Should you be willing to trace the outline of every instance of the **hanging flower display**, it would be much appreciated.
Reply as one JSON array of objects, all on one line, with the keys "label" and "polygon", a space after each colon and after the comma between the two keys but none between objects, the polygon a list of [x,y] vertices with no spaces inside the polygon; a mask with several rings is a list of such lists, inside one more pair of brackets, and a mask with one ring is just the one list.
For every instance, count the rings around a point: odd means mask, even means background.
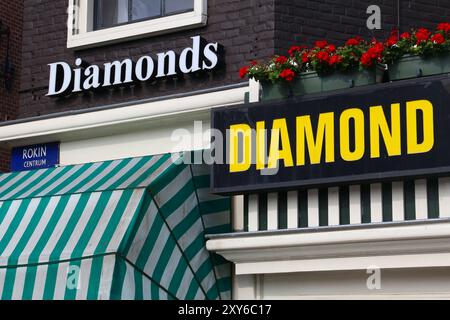
[{"label": "hanging flower display", "polygon": [[375,68],[379,64],[392,64],[406,54],[419,55],[424,57],[450,51],[450,23],[445,22],[438,25],[434,32],[424,28],[415,29],[410,32],[399,33],[398,30],[393,30],[388,39],[384,41],[373,40],[367,41],[359,37],[350,38],[341,46],[337,46],[325,40],[319,40],[311,47],[294,45],[288,51],[286,56],[282,55],[275,56],[265,62],[252,61],[249,65],[240,69],[241,79],[246,77],[260,81],[283,82],[293,82],[299,74],[306,72],[316,72],[320,75],[326,75],[335,72],[351,72],[359,70]]}]

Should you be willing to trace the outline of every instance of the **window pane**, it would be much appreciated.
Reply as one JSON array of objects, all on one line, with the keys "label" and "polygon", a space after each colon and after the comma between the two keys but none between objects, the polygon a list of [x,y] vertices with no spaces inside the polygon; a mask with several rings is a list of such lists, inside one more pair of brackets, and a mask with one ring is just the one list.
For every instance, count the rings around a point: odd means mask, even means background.
[{"label": "window pane", "polygon": [[167,14],[171,14],[194,10],[194,0],[95,0],[95,29],[101,29],[113,27],[118,25],[135,21],[149,19],[159,17]]},{"label": "window pane", "polygon": [[128,11],[129,13],[128,4],[128,0],[117,0],[118,2],[118,23],[125,23],[129,21],[129,20]]},{"label": "window pane", "polygon": [[174,13],[182,11],[186,11],[193,10],[194,8],[194,0],[165,0],[165,13],[167,14]]},{"label": "window pane", "polygon": [[128,0],[96,0],[96,29],[106,28],[114,26],[119,24],[128,22]]},{"label": "window pane", "polygon": [[137,20],[154,17],[162,15],[161,14],[161,0],[133,0],[132,3],[133,4],[132,11],[132,20]]}]

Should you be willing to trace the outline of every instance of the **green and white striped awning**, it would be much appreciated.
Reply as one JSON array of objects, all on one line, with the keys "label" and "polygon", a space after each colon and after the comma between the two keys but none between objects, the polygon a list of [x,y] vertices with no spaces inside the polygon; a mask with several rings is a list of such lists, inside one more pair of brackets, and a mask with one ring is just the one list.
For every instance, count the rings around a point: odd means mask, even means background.
[{"label": "green and white striped awning", "polygon": [[230,299],[230,265],[221,258],[206,250],[204,234],[229,232],[230,226],[230,199],[209,194],[209,174],[207,166],[179,164],[173,163],[171,155],[163,155],[55,168],[51,169],[0,175],[0,296],[2,300],[22,299]]}]

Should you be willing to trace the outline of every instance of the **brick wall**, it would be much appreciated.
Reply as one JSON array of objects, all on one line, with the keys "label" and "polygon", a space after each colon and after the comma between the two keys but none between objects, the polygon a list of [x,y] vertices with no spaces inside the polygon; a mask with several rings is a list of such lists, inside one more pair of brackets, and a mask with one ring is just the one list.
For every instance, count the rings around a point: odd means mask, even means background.
[{"label": "brick wall", "polygon": [[[360,35],[367,38],[385,36],[397,25],[397,0],[208,0],[208,23],[206,27],[97,48],[76,51],[66,48],[67,32],[66,28],[67,10],[67,0],[25,0],[23,62],[19,117],[23,118],[52,113],[100,106],[152,97],[196,90],[240,82],[237,70],[251,59],[264,59],[278,52],[285,52],[289,46],[295,43],[312,43],[319,38],[340,42],[351,36]],[[137,58],[144,54],[152,54],[171,49],[180,50],[190,44],[190,37],[198,34],[210,41],[217,41],[224,45],[226,66],[221,70],[204,78],[185,77],[185,81],[161,81],[156,84],[140,84],[126,90],[118,90],[99,92],[92,94],[86,93],[57,99],[46,97],[49,73],[47,64],[64,60],[72,65],[76,57],[80,57],[90,63],[99,64],[125,58]],[[450,0],[401,0],[401,29],[405,30],[415,26],[425,26],[431,28],[441,21],[450,19]],[[366,8],[372,4],[380,5],[382,13],[382,31],[371,32],[366,27]]]},{"label": "brick wall", "polygon": [[[240,82],[238,71],[244,62],[256,58],[266,58],[274,53],[273,0],[208,0],[208,23],[206,27],[155,37],[92,49],[77,51],[66,48],[67,35],[66,22],[67,0],[25,0],[24,26],[23,67],[22,73],[20,118],[35,116],[45,114],[100,106],[146,98],[196,90]],[[153,54],[168,50],[178,51],[191,44],[190,36],[200,35],[209,41],[221,43],[225,48],[225,68],[205,78],[195,78],[187,76],[183,82],[159,81],[156,85],[140,84],[126,90],[116,90],[93,94],[82,94],[59,99],[44,97],[48,89],[48,64],[59,61],[65,61],[73,65],[75,58],[80,57],[90,63],[99,65],[118,59],[131,58],[135,59],[145,54]]]},{"label": "brick wall", "polygon": [[[400,11],[400,30],[407,31],[413,27],[420,27],[435,28],[438,22],[450,21],[450,0],[400,0],[400,10],[397,9],[397,0],[275,0],[275,45],[277,53],[284,53],[293,43],[304,44],[310,44],[319,39],[325,39],[340,44],[345,40],[356,35],[362,36],[368,39],[374,37],[386,37],[392,29],[397,27],[398,11]],[[377,5],[381,8],[382,22],[382,31],[371,31],[366,26],[366,22],[369,15],[365,13],[369,5]]]},{"label": "brick wall", "polygon": [[[6,90],[4,80],[0,78],[0,122],[13,119],[17,116],[19,108],[19,91],[22,41],[22,24],[23,1],[19,0],[11,1],[1,1],[0,2],[0,19],[4,24],[10,28],[10,53],[11,61],[14,67],[14,72],[11,90]],[[7,171],[9,168],[9,152],[5,146],[0,143],[0,171]],[[0,68],[3,70],[6,56],[7,35],[0,36]]]},{"label": "brick wall", "polygon": [[0,172],[8,172],[10,169],[10,152],[7,148],[3,147],[1,147],[0,150]]}]

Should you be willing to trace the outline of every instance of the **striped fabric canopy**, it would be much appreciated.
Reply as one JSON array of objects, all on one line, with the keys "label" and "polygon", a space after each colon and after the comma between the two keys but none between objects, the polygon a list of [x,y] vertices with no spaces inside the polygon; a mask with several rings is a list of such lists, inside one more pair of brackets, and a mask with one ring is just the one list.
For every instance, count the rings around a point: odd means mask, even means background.
[{"label": "striped fabric canopy", "polygon": [[170,154],[150,157],[136,158],[0,175],[0,296],[2,300],[23,299],[230,299],[230,265],[220,258],[206,250],[204,234],[228,232],[230,227],[230,199],[209,194],[209,175],[207,166],[175,163]]}]

